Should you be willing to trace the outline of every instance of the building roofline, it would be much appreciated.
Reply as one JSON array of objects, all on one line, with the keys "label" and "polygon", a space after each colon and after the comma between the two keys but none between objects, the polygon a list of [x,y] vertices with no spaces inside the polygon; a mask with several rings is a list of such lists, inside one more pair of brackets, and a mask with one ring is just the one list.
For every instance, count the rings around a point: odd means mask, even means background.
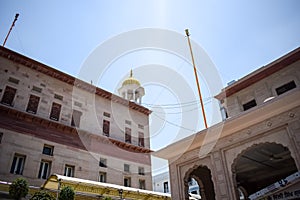
[{"label": "building roofline", "polygon": [[132,109],[144,114],[147,115],[151,114],[151,110],[147,108],[135,103],[122,98],[112,93],[90,84],[74,77],[58,70],[37,61],[6,48],[0,45],[0,56],[7,59],[12,61],[23,65],[31,69],[44,74],[50,77],[54,78],[58,80],[66,83],[80,89],[96,94],[101,97],[108,100],[127,106]]},{"label": "building roofline", "polygon": [[249,87],[250,85],[254,84],[263,79],[290,65],[295,62],[299,61],[300,59],[300,47],[299,47],[279,58],[272,62],[258,69],[235,82],[231,85],[224,88],[219,94],[215,96],[216,99],[221,100],[234,94],[245,88]]},{"label": "building roofline", "polygon": [[[216,141],[243,130],[246,130],[250,127],[261,122],[266,123],[267,120],[284,112],[288,112],[292,109],[300,106],[300,102],[294,99],[300,99],[300,89],[294,89],[293,92],[289,92],[283,95],[278,96],[273,99],[262,104],[258,106],[233,117],[229,118],[224,121],[214,125],[206,129],[200,131],[167,146],[157,151],[153,152],[153,155],[164,159],[171,160],[175,159],[181,156],[186,153],[196,149],[200,150],[200,146],[202,149],[210,148],[209,145],[216,143]],[[215,137],[217,135],[220,137]]]}]

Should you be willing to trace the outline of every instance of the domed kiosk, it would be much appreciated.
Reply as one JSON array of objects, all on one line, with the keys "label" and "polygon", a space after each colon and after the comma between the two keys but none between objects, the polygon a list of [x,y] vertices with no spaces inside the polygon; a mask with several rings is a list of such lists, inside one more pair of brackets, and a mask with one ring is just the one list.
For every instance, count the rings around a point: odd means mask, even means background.
[{"label": "domed kiosk", "polygon": [[143,88],[138,80],[133,77],[133,72],[131,69],[130,74],[130,76],[126,79],[123,81],[122,85],[118,90],[120,96],[130,101],[137,102],[135,103],[141,104],[142,100],[142,98],[145,94],[144,88]]}]

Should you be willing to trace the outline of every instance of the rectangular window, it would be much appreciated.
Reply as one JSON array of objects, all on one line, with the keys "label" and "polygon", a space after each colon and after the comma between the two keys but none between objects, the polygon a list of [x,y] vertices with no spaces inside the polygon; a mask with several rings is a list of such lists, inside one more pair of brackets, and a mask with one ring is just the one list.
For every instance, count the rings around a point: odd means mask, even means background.
[{"label": "rectangular window", "polygon": [[11,77],[9,77],[8,81],[15,84],[19,84],[19,80],[15,78]]},{"label": "rectangular window", "polygon": [[138,124],[138,128],[143,129],[144,129],[144,126],[140,124]]},{"label": "rectangular window", "polygon": [[169,189],[168,182],[165,182],[163,183],[164,187],[164,193],[169,193]]},{"label": "rectangular window", "polygon": [[107,183],[106,182],[106,173],[104,172],[99,172],[99,182]]},{"label": "rectangular window", "polygon": [[125,142],[130,143],[131,143],[131,129],[126,127],[125,130]]},{"label": "rectangular window", "polygon": [[74,106],[81,107],[82,107],[82,103],[75,101],[74,104]]},{"label": "rectangular window", "polygon": [[140,132],[139,133],[138,144],[140,147],[144,147],[145,146],[144,143],[144,133]]},{"label": "rectangular window", "polygon": [[15,97],[17,89],[16,91],[16,89],[9,86],[6,86],[4,93],[2,97],[1,103],[9,106],[13,106],[13,101]]},{"label": "rectangular window", "polygon": [[54,98],[59,100],[63,101],[63,96],[62,95],[54,94]]},{"label": "rectangular window", "polygon": [[124,186],[127,187],[131,187],[131,178],[129,177],[125,177],[124,180]]},{"label": "rectangular window", "polygon": [[110,127],[110,122],[107,120],[103,120],[103,135],[107,136],[108,137],[109,137]]},{"label": "rectangular window", "polygon": [[105,112],[104,111],[103,116],[110,118],[110,113]]},{"label": "rectangular window", "polygon": [[50,161],[46,161],[42,160],[40,166],[38,177],[40,179],[47,179],[49,177],[51,168],[51,163]]},{"label": "rectangular window", "polygon": [[10,173],[15,174],[17,174],[22,175],[24,167],[26,157],[25,155],[15,154],[13,160],[11,167]]},{"label": "rectangular window", "polygon": [[145,180],[141,180],[140,178],[139,183],[139,189],[141,189],[145,190],[146,189],[145,184]]},{"label": "rectangular window", "polygon": [[278,96],[279,95],[280,95],[286,92],[295,88],[296,88],[296,85],[294,81],[290,81],[292,82],[289,82],[275,89]]},{"label": "rectangular window", "polygon": [[130,172],[130,165],[126,164],[124,164],[124,172]]},{"label": "rectangular window", "polygon": [[228,114],[226,108],[224,107],[222,107],[220,108],[222,120],[224,120],[228,118]]},{"label": "rectangular window", "polygon": [[255,99],[252,100],[244,104],[243,103],[243,107],[244,111],[245,111],[251,108],[256,106],[257,105]]},{"label": "rectangular window", "polygon": [[65,165],[64,176],[73,177],[74,177],[74,175],[75,167],[70,165]]},{"label": "rectangular window", "polygon": [[34,95],[30,95],[26,111],[27,112],[31,113],[36,114],[38,107],[40,99],[40,97]]},{"label": "rectangular window", "polygon": [[43,152],[42,153],[46,155],[53,156],[53,154],[54,146],[46,145],[44,145],[43,150]]},{"label": "rectangular window", "polygon": [[32,92],[33,91],[40,93],[42,92],[42,88],[35,86],[33,86],[32,88]]},{"label": "rectangular window", "polygon": [[4,133],[0,132],[0,145],[2,142],[3,134]]},{"label": "rectangular window", "polygon": [[61,109],[61,105],[57,103],[53,102],[52,105],[52,106],[50,114],[50,119],[58,121],[60,116]]},{"label": "rectangular window", "polygon": [[131,121],[127,120],[125,120],[125,124],[130,125],[131,125]]},{"label": "rectangular window", "polygon": [[80,123],[81,115],[82,117],[82,112],[75,110],[73,110],[71,122],[71,126],[75,127],[79,127]]},{"label": "rectangular window", "polygon": [[139,167],[138,170],[138,174],[141,175],[145,175],[144,171],[144,167]]},{"label": "rectangular window", "polygon": [[107,165],[107,159],[103,158],[100,158],[99,165],[101,167],[105,167],[106,169]]}]

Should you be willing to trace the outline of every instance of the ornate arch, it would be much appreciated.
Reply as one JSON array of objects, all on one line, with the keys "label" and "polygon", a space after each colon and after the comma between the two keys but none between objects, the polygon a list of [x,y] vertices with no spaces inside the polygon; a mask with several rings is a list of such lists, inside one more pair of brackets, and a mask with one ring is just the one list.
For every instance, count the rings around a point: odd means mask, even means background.
[{"label": "ornate arch", "polygon": [[188,190],[189,189],[188,182],[190,178],[194,178],[197,182],[200,188],[201,199],[206,200],[207,200],[206,196],[208,195],[206,191],[205,190],[205,185],[206,184],[200,177],[195,174],[194,174],[198,169],[202,169],[209,173],[208,175],[209,179],[211,182],[212,187],[213,191],[211,191],[215,197],[214,187],[214,183],[213,185],[211,170],[205,165],[196,165],[196,164],[186,172],[184,178],[184,197],[185,199],[189,199]]},{"label": "ornate arch", "polygon": [[[238,163],[238,162],[245,153],[252,149],[261,145],[261,146],[267,144],[272,144],[279,145],[282,147],[287,148],[289,153],[291,157],[294,161],[295,167],[296,165],[295,159],[292,155],[292,153],[288,147],[278,142],[267,142],[261,141],[257,143],[256,142],[247,147],[242,150],[239,151],[236,157],[233,161],[231,167],[232,176],[233,180],[233,184],[234,186],[235,192],[237,199],[239,194],[236,176],[237,176],[236,167]],[[243,187],[243,192],[248,195],[246,190]]]}]

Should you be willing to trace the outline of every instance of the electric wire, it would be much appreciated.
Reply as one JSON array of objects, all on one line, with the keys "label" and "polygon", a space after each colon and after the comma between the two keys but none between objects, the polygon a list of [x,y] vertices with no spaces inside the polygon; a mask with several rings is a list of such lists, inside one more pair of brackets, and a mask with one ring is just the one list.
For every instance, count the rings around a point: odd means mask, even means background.
[{"label": "electric wire", "polygon": [[24,48],[23,44],[20,38],[19,31],[18,33],[18,29],[19,28],[15,27],[15,30],[17,38],[22,50],[23,50],[24,54],[26,52]]},{"label": "electric wire", "polygon": [[[172,114],[180,114],[188,112],[192,112],[192,111],[200,109],[199,107],[195,107],[195,108],[187,110],[180,111],[176,112],[164,112],[156,111],[154,110],[153,112],[157,113]],[[204,106],[205,105],[209,103],[213,101],[212,100],[204,102]]]},{"label": "electric wire", "polygon": [[177,127],[190,131],[195,132],[196,130],[191,129],[178,125],[175,123],[169,121],[165,119],[154,113],[153,113],[155,116],[163,121],[165,121],[165,122],[174,126]]},{"label": "electric wire", "polygon": [[[153,107],[159,107],[163,108],[168,109],[178,108],[191,106],[200,104],[200,101],[198,100],[193,101],[180,103],[161,104],[156,104],[146,103],[142,103],[142,105]],[[205,98],[204,103],[205,105],[205,102],[211,101],[212,97],[207,97],[209,98]]]},{"label": "electric wire", "polygon": [[[187,62],[183,59],[178,68],[177,67],[177,71],[180,71],[184,65],[185,62]],[[157,96],[155,101],[153,102],[158,101],[156,100],[160,97],[164,90],[166,90],[166,88],[162,88],[159,92]],[[170,85],[170,84],[173,80],[171,77],[168,82],[168,85]],[[186,51],[184,57],[187,57],[187,53]]]}]

